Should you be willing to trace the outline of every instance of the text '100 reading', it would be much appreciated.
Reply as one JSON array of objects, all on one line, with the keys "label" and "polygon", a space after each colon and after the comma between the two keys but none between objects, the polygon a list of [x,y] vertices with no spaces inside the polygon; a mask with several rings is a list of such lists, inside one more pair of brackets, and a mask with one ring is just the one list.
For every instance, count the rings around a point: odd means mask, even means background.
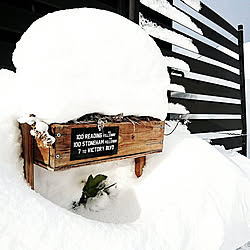
[{"label": "text '100 reading'", "polygon": [[70,160],[77,160],[91,158],[95,157],[112,155],[117,154],[118,149],[119,127],[104,127],[100,132],[97,127],[92,128],[72,128],[71,135],[71,145]]}]

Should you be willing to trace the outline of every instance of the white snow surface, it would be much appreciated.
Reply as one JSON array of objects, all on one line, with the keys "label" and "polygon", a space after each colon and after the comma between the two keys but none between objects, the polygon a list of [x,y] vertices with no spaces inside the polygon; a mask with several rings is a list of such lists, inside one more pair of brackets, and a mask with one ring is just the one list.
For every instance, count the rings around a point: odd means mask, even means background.
[{"label": "white snow surface", "polygon": [[186,114],[190,113],[183,105],[176,103],[177,104],[171,103],[169,103],[169,113],[182,114]]},{"label": "white snow surface", "polygon": [[165,60],[167,64],[167,66],[172,67],[178,69],[182,69],[180,70],[188,71],[189,73],[190,69],[190,68],[188,64],[184,61],[173,57],[169,57],[165,56]]},{"label": "white snow surface", "polygon": [[[22,113],[33,114],[48,122],[64,122],[73,118],[77,118],[87,113],[98,112],[113,115],[120,113],[127,115],[150,115],[164,120],[167,112],[167,100],[166,96],[169,78],[164,58],[154,41],[136,24],[121,16],[107,11],[87,8],[81,8],[55,12],[37,20],[24,34],[18,43],[13,55],[13,60],[17,69],[16,78],[18,85],[25,89],[28,97],[22,104]],[[151,98],[155,102],[148,102]],[[164,105],[164,111],[160,108]]]},{"label": "white snow surface", "polygon": [[[42,169],[36,167],[35,186],[36,191],[42,191],[42,196],[29,188],[22,176],[22,161],[19,157],[20,153],[20,132],[15,121],[11,117],[0,121],[0,139],[6,141],[0,152],[0,168],[1,176],[0,183],[1,233],[0,242],[2,249],[39,250],[56,249],[65,250],[72,249],[79,250],[86,245],[90,250],[103,249],[138,250],[136,249],[204,250],[219,249],[223,250],[234,249],[247,241],[249,236],[250,210],[250,183],[249,160],[244,157],[236,160],[237,164],[229,159],[207,143],[192,135],[183,127],[179,126],[173,135],[165,137],[164,152],[147,157],[147,161],[142,178],[136,179],[133,172],[134,166],[133,160],[127,160],[91,166],[58,173],[46,172]],[[70,208],[73,200],[79,199],[82,187],[81,182],[90,174],[102,173],[107,175],[111,181],[117,181],[117,193],[111,197],[106,197],[93,205],[97,212],[80,207],[75,214],[63,208]],[[166,127],[166,132],[171,131],[176,123],[169,123],[170,128]]]},{"label": "white snow surface", "polygon": [[[203,34],[201,30],[201,29],[198,28],[195,23],[193,23],[189,16],[185,14],[186,13],[180,11],[173,6],[166,0],[141,0],[140,2],[145,5],[173,20],[185,26],[198,33]],[[189,4],[192,0],[188,0]]]}]

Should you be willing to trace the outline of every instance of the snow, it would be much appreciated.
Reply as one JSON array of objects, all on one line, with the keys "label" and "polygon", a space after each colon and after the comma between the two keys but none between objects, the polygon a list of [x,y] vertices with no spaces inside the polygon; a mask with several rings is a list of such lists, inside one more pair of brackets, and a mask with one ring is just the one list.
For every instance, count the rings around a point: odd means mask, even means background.
[{"label": "snow", "polygon": [[188,64],[182,60],[172,57],[167,57],[166,55],[165,60],[166,60],[167,66],[178,69],[186,71],[188,71],[189,73],[190,69],[190,68]]},{"label": "snow", "polygon": [[169,113],[180,114],[188,114],[189,112],[183,105],[176,103],[178,104],[170,103],[169,104]]},{"label": "snow", "polygon": [[[189,16],[187,16],[184,12],[180,11],[173,6],[166,0],[141,0],[141,3],[160,13],[173,20],[183,25],[200,34],[203,34],[201,30],[201,29],[198,28],[195,23],[193,23]],[[192,0],[188,0],[189,4]],[[194,6],[194,4],[191,5]]]},{"label": "snow", "polygon": [[[147,157],[147,164],[144,170],[142,178],[136,179],[133,172],[134,165],[132,160],[120,161],[81,168],[59,173],[47,172],[40,176],[36,173],[35,180],[37,193],[41,183],[44,197],[29,189],[22,177],[22,162],[17,162],[20,148],[16,147],[15,156],[1,163],[0,198],[1,215],[1,237],[0,242],[3,249],[10,249],[18,247],[23,250],[36,249],[80,249],[87,244],[89,250],[98,248],[107,249],[174,249],[203,250],[220,249],[220,245],[225,245],[224,250],[233,249],[247,241],[249,235],[248,222],[250,217],[249,210],[250,203],[249,196],[250,185],[249,180],[250,174],[248,170],[249,161],[244,157],[236,164],[205,142],[189,133],[183,126],[179,125],[175,133],[165,138],[164,152]],[[117,181],[117,193],[112,197],[106,197],[90,208],[96,208],[99,212],[81,207],[76,211],[77,215],[59,207],[56,204],[69,209],[73,200],[80,197],[80,182],[90,174],[104,173],[111,179]],[[15,123],[11,125],[9,120],[1,121],[1,133],[3,124],[7,125],[0,138],[6,141],[5,147],[13,150],[13,142],[17,142],[18,129]],[[176,123],[172,122],[166,129],[166,133],[172,130]],[[17,135],[8,140],[8,136],[13,133]],[[1,147],[1,160],[4,155]],[[47,171],[37,167],[40,172]],[[230,248],[226,244],[230,241]]]},{"label": "snow", "polygon": [[[190,134],[186,127],[179,124],[171,135],[165,136],[163,153],[148,156],[142,177],[137,179],[134,173],[134,161],[130,159],[77,168],[62,172],[50,172],[37,166],[35,168],[35,191],[32,191],[23,178],[23,161],[20,156],[21,152],[21,137],[17,119],[21,113],[35,113],[39,117],[55,122],[73,118],[95,108],[99,108],[106,113],[115,112],[141,111],[138,106],[142,105],[148,114],[155,114],[155,108],[163,116],[166,112],[166,105],[155,106],[151,103],[161,104],[161,97],[166,99],[165,87],[169,85],[165,60],[152,40],[128,21],[114,14],[98,11],[101,21],[93,20],[97,10],[85,10],[66,10],[49,15],[33,24],[18,44],[14,57],[17,73],[12,73],[6,70],[0,70],[1,89],[0,94],[0,160],[0,207],[1,211],[0,224],[0,249],[37,250],[66,250],[70,249],[79,250],[86,246],[89,250],[103,249],[136,250],[164,249],[169,250],[224,250],[235,249],[249,240],[250,230],[250,180],[249,159],[219,147],[215,148],[199,138]],[[83,184],[90,174],[105,174],[108,178],[109,183],[117,183],[109,195],[92,199],[86,208],[72,209],[72,203],[80,198]],[[75,38],[72,24],[79,21],[85,37],[100,28],[103,44],[98,44],[94,39],[84,40],[79,33],[78,26],[79,45]],[[106,26],[109,22],[124,26],[122,32],[110,28],[117,36],[112,35],[112,46],[122,48],[122,59],[117,56],[117,50],[110,50],[110,34]],[[153,87],[162,92],[157,94],[152,91],[150,99],[132,99],[127,95],[133,91],[145,94]],[[164,133],[169,134],[175,127],[177,122],[168,122]],[[102,93],[97,101],[91,90]],[[85,41],[88,46],[92,42],[98,53],[90,47],[84,48]],[[128,99],[124,106],[120,105],[125,95]],[[123,92],[117,98],[113,96],[118,90]],[[46,125],[40,124],[41,131],[46,131]],[[113,61],[108,59],[106,53],[112,54]],[[137,52],[137,41],[143,49]],[[112,102],[108,103],[104,99],[111,96]],[[127,70],[121,73],[121,65]],[[153,75],[161,77],[153,81]],[[87,60],[79,59],[78,53]],[[45,38],[47,28],[49,37]],[[71,91],[69,86],[78,90]],[[135,77],[136,81],[128,82]],[[142,87],[142,80],[146,81]],[[148,56],[145,60],[145,51]],[[109,89],[108,95],[105,87]],[[53,34],[58,32],[58,37]],[[88,73],[87,68],[93,75]]]},{"label": "snow", "polygon": [[194,52],[198,53],[198,49],[197,48],[192,42],[192,40],[182,35],[178,34],[175,32],[162,27],[151,21],[147,19],[140,13],[140,26],[149,34],[154,37],[158,38],[162,40],[181,47],[191,51]]},{"label": "snow", "polygon": [[24,117],[18,118],[18,121],[20,124],[25,123],[31,125],[32,130],[31,128],[30,134],[36,138],[36,139],[39,138],[41,139],[45,147],[48,147],[54,144],[55,142],[55,138],[49,134],[49,125],[34,116],[26,116],[28,117]]},{"label": "snow", "polygon": [[[185,93],[185,88],[181,85],[174,84],[170,84],[168,89],[169,91],[173,91],[178,92]],[[169,111],[168,111],[169,113],[171,112]]]},{"label": "snow", "polygon": [[200,0],[181,0],[184,2],[188,5],[194,9],[199,12],[201,9],[201,7]]},{"label": "snow", "polygon": [[249,134],[250,130],[250,42],[248,42],[244,44],[244,54],[245,72],[246,90],[246,104],[247,118],[247,122],[248,140],[248,157],[250,157],[250,138]]},{"label": "snow", "polygon": [[[19,42],[13,55],[13,60],[17,69],[16,78],[19,85],[24,86],[28,97],[22,107],[22,113],[35,115],[48,123],[55,121],[64,122],[73,118],[77,118],[87,113],[99,112],[111,115],[115,115],[123,112],[126,115],[146,115],[150,114],[156,118],[165,119],[167,111],[167,101],[166,97],[169,78],[164,58],[154,41],[136,24],[116,14],[101,10],[84,8],[57,12],[49,14],[35,22],[24,34]],[[139,94],[143,88],[143,95]],[[154,102],[147,102],[153,98]],[[43,107],[39,102],[43,102]],[[160,107],[164,107],[164,111]]]}]

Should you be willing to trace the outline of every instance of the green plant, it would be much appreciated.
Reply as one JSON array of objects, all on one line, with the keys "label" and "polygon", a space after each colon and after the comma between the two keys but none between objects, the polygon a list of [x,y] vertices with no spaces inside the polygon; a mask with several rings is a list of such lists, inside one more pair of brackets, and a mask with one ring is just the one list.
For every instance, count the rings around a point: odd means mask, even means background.
[{"label": "green plant", "polygon": [[94,177],[91,174],[88,178],[87,181],[82,190],[82,195],[79,201],[80,202],[73,202],[73,209],[77,207],[82,204],[85,205],[86,205],[88,199],[91,198],[98,196],[102,192],[107,192],[105,193],[109,194],[109,188],[117,184],[115,183],[111,185],[107,186],[106,185],[105,181],[107,178],[107,176],[99,174]]},{"label": "green plant", "polygon": [[89,176],[85,185],[83,188],[82,193],[82,195],[79,201],[79,205],[82,204],[86,205],[88,198],[89,198],[97,196],[98,193],[105,188],[105,184],[104,182],[107,178],[107,176],[99,174],[100,175],[98,175],[94,177],[91,175]]}]

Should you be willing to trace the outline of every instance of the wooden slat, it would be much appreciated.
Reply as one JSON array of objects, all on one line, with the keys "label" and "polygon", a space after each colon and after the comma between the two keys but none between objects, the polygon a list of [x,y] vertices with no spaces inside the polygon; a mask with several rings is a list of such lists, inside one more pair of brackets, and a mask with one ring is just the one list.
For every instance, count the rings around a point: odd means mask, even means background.
[{"label": "wooden slat", "polygon": [[171,102],[174,103],[178,103],[185,106],[188,111],[192,114],[241,114],[241,105],[235,104],[224,103],[208,101],[204,101],[188,99],[175,98],[171,97]]},{"label": "wooden slat", "polygon": [[[191,21],[196,24],[197,27],[202,30],[203,36],[204,36],[213,41],[229,49],[238,54],[239,54],[239,50],[237,44],[236,44],[219,33],[201,22],[197,19],[193,17],[189,14],[185,12],[181,9],[179,7],[175,6],[178,10],[182,12],[186,15],[190,17]],[[185,24],[180,24],[186,27]],[[189,28],[188,26],[187,28]]]},{"label": "wooden slat", "polygon": [[180,77],[173,75],[171,75],[171,83],[179,84],[180,85],[184,86],[186,93],[202,94],[207,95],[223,97],[239,99],[241,99],[241,97],[240,90],[224,86],[218,85],[216,83],[212,83],[194,79],[188,78]]},{"label": "wooden slat", "polygon": [[219,15],[203,3],[201,1],[201,10],[198,12],[215,23],[219,26],[221,27],[230,33],[235,37],[238,38],[238,33],[236,29],[229,23]]},{"label": "wooden slat", "polygon": [[227,149],[231,149],[235,148],[242,147],[242,142],[243,144],[242,137],[243,136],[236,136],[234,137],[229,137],[217,139],[212,139],[211,142],[212,145],[222,145]]},{"label": "wooden slat", "polygon": [[169,43],[166,43],[166,42],[156,38],[154,38],[154,39],[161,50],[163,55],[166,56],[174,57],[182,60],[189,64],[191,72],[202,74],[209,76],[220,78],[225,80],[232,81],[238,83],[240,83],[240,76],[228,70],[222,68],[218,66],[195,59],[192,58],[175,52],[169,51],[167,48],[168,45],[169,47]]},{"label": "wooden slat", "polygon": [[198,48],[199,52],[199,54],[218,61],[229,65],[236,68],[239,68],[239,61],[232,57],[215,48],[188,35],[174,28],[171,28],[171,19],[170,19],[165,16],[161,14],[142,4],[141,3],[141,8],[140,10],[144,17],[156,23],[164,28],[166,28],[188,38],[192,39],[193,44]]},{"label": "wooden slat", "polygon": [[41,16],[37,14],[20,8],[21,9],[12,6],[8,6],[8,5],[4,3],[0,3],[0,28],[2,29],[16,32],[21,33],[25,32],[30,25],[36,20]]},{"label": "wooden slat", "polygon": [[220,131],[237,130],[241,130],[242,128],[242,123],[240,119],[189,119],[190,123],[187,124],[189,130],[193,133],[197,133],[216,132]]},{"label": "wooden slat", "polygon": [[135,173],[137,177],[140,177],[141,176],[143,171],[143,167],[145,166],[146,162],[146,156],[141,156],[143,157],[135,158]]},{"label": "wooden slat", "polygon": [[27,181],[30,185],[33,190],[34,188],[34,174],[33,155],[33,138],[30,133],[31,128],[30,125],[26,124],[21,124],[22,140],[23,153],[24,163],[24,176]]},{"label": "wooden slat", "polygon": [[5,68],[10,70],[15,71],[15,68],[12,61],[12,54],[15,48],[15,44],[13,43],[1,42],[0,40],[0,68]]}]

